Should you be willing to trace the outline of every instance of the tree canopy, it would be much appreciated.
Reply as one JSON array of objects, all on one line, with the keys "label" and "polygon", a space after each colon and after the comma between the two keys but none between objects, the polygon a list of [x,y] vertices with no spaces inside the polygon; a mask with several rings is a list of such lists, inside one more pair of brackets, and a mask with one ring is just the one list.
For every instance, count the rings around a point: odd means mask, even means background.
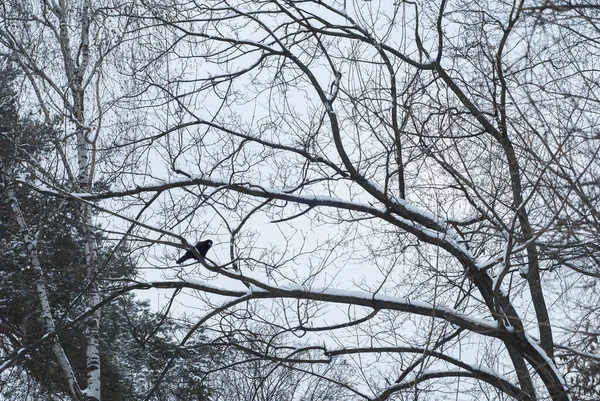
[{"label": "tree canopy", "polygon": [[[4,301],[0,306],[3,382],[8,375],[28,374],[45,393],[76,400],[125,399],[164,399],[433,400],[445,397],[463,400],[596,400],[600,396],[598,344],[600,256],[600,143],[598,107],[600,8],[593,2],[439,0],[433,1],[170,1],[46,0],[29,4],[8,0],[0,13],[0,55],[10,68],[0,82],[0,122],[3,200],[1,230]],[[211,249],[180,265],[175,262],[199,241],[211,239]],[[139,299],[157,296],[152,305]]]}]

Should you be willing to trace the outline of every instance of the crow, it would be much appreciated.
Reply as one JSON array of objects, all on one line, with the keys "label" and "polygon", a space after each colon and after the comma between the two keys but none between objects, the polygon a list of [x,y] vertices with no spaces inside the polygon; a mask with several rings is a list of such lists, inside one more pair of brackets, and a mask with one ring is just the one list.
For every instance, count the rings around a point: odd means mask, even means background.
[{"label": "crow", "polygon": [[[205,257],[208,251],[211,247],[213,243],[211,240],[204,240],[206,241],[201,241],[196,244],[195,247],[201,257]],[[177,264],[180,264],[187,260],[192,259],[198,260],[197,259],[194,253],[190,250],[187,250],[183,256],[176,261]]]}]

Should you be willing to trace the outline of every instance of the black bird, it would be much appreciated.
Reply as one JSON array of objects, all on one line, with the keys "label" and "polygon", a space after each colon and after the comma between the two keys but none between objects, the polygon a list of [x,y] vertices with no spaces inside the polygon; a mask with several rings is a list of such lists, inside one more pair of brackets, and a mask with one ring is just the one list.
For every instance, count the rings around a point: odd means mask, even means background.
[{"label": "black bird", "polygon": [[[195,247],[200,255],[204,258],[211,247],[213,243],[211,240],[204,240],[206,241],[201,241],[196,244]],[[194,254],[191,250],[187,250],[183,256],[176,261],[177,264],[180,264],[187,260],[192,259],[198,260]]]}]

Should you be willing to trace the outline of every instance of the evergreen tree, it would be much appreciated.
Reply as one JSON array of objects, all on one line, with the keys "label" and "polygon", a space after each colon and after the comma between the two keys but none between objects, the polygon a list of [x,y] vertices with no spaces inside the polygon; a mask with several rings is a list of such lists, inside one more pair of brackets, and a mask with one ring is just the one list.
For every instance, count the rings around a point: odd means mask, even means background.
[{"label": "evergreen tree", "polygon": [[[0,63],[0,193],[5,194],[9,188],[13,189],[21,211],[28,225],[28,234],[35,239],[36,250],[43,268],[43,276],[57,329],[85,311],[81,299],[87,285],[83,235],[76,219],[78,206],[70,201],[42,194],[22,182],[36,184],[39,173],[34,166],[51,165],[54,128],[20,112],[15,89],[17,74],[7,63]],[[175,350],[174,334],[180,329],[174,321],[152,311],[146,303],[135,300],[132,295],[126,295],[103,307],[101,331],[102,395],[107,400],[133,400],[142,398]],[[19,350],[38,342],[45,334],[31,261],[9,200],[4,195],[0,205],[0,326],[0,357],[11,358]],[[21,356],[18,363],[0,375],[0,395],[9,399],[31,400],[72,398],[61,368],[54,355],[49,341],[44,341]],[[205,359],[202,355],[192,354],[180,359],[169,372],[159,399],[205,400],[209,391],[202,381],[192,380],[182,376]],[[127,245],[115,249],[113,244],[98,234],[100,270],[100,282],[116,278],[134,278],[136,270]],[[60,343],[79,382],[85,381],[86,364],[84,323],[70,327],[59,335]]]}]

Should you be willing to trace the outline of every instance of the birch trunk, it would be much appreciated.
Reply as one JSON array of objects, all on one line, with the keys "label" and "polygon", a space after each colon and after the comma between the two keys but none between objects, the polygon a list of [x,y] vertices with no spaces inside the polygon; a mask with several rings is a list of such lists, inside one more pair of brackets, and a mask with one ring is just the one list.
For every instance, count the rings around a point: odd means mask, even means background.
[{"label": "birch trunk", "polygon": [[[33,271],[37,295],[40,302],[43,329],[46,334],[53,333],[56,329],[45,281],[43,269],[37,252],[36,241],[31,235],[14,190],[9,186],[6,192],[7,198],[19,227],[21,237],[27,248],[28,253]],[[72,396],[78,400],[82,400],[82,393],[74,372],[57,335],[52,338],[51,346],[53,353],[68,384]],[[0,163],[0,169],[3,167]]]},{"label": "birch trunk", "polygon": [[[78,171],[75,185],[79,191],[86,192],[91,191],[93,178],[91,174],[89,129],[86,124],[85,99],[86,86],[84,80],[89,64],[90,52],[89,41],[92,7],[90,0],[85,0],[81,3],[80,14],[80,24],[79,57],[74,59],[67,28],[68,9],[67,0],[61,0],[60,5],[61,10],[55,13],[60,21],[60,47],[62,52],[65,74],[68,80],[72,98],[72,112],[71,119],[75,126]],[[87,387],[84,392],[86,401],[101,401],[101,372],[99,340],[99,333],[101,312],[98,308],[86,321],[86,363]],[[85,235],[85,251],[87,286],[85,300],[87,308],[93,308],[100,300],[98,288],[97,245],[95,234],[94,223],[89,205],[84,204],[80,207],[82,231]]]}]

